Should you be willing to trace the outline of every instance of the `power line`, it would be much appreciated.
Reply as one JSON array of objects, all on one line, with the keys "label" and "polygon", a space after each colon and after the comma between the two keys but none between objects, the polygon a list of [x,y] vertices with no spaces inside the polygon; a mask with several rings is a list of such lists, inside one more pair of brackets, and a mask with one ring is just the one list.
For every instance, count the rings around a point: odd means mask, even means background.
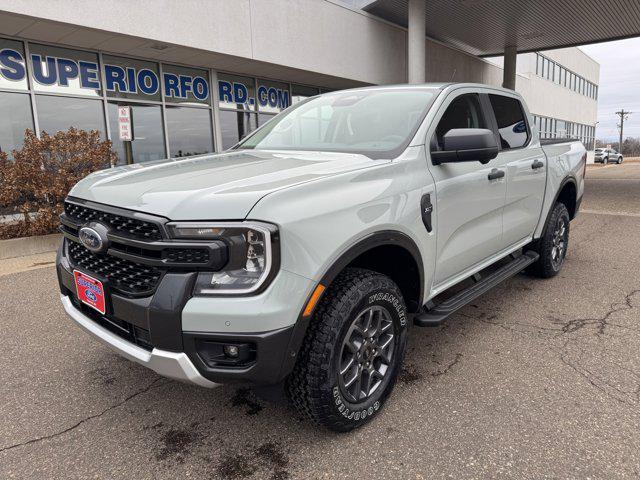
[{"label": "power line", "polygon": [[624,124],[625,120],[627,120],[629,115],[634,112],[625,111],[623,108],[621,111],[615,112],[620,118],[620,124],[618,124],[619,131],[620,135],[619,150],[618,148],[619,153],[622,153],[623,139]]}]

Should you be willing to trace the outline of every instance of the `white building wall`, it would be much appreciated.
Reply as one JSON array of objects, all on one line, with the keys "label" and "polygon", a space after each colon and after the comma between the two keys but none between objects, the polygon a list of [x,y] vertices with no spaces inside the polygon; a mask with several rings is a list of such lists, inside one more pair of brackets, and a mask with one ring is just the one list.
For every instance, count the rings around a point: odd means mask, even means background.
[{"label": "white building wall", "polygon": [[500,83],[502,79],[502,70],[483,59],[470,55],[458,50],[454,49],[432,40],[427,40],[427,68],[426,75],[427,81],[434,82],[469,82],[486,83],[494,85],[499,85],[499,83],[495,83],[499,72]]},{"label": "white building wall", "polygon": [[[568,88],[536,75],[536,53],[521,55],[518,61],[518,75],[516,88],[526,100],[531,112],[535,114],[593,126],[597,120],[597,100],[578,93]],[[568,48],[542,52],[544,56],[553,60],[597,85],[599,81],[599,64],[588,56],[578,48]]]},{"label": "white building wall", "polygon": [[[23,15],[61,23],[54,25],[44,22],[26,27],[26,19],[18,17],[0,19],[0,33],[38,40],[146,57],[229,70],[247,72],[247,60],[303,70],[368,84],[400,83],[406,81],[406,30],[370,15],[323,0],[114,0],[105,1],[68,0],[0,0],[0,12]],[[179,58],[161,58],[150,47],[153,42],[187,47],[188,51],[181,50]],[[256,66],[255,74],[265,74],[262,66]],[[88,32],[77,27],[96,30]]]},{"label": "white building wall", "polygon": [[[536,53],[528,53],[518,55],[517,64],[516,90],[523,96],[532,114],[586,125],[594,126],[597,120],[597,100],[583,95],[536,74]],[[597,85],[599,84],[599,73],[600,67],[598,63],[578,48],[567,48],[541,52],[543,55]],[[502,68],[502,58],[494,58],[490,60],[494,67],[494,80],[484,83],[501,84]],[[498,71],[500,76],[498,83],[494,83]]]},{"label": "white building wall", "polygon": [[[325,0],[160,0],[111,0],[107,1],[67,0],[0,0],[0,34],[165,61],[337,88],[366,84],[405,83],[407,78],[406,30],[369,14]],[[584,124],[595,124],[598,102],[535,75],[535,54],[519,55],[516,88],[524,96],[532,113]],[[497,85],[502,84],[502,69],[496,64],[427,39],[427,81],[476,82]],[[599,65],[578,48],[545,51],[545,55],[597,84],[599,77]],[[159,51],[153,48],[158,43],[171,45],[167,50]]]}]

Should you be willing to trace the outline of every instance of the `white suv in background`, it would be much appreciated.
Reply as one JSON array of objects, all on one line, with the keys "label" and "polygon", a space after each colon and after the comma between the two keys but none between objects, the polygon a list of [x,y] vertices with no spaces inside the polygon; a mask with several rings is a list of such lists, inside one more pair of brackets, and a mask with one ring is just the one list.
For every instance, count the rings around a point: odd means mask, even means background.
[{"label": "white suv in background", "polygon": [[611,163],[621,164],[623,162],[623,158],[622,154],[613,149],[603,148],[596,148],[594,162],[606,164]]}]

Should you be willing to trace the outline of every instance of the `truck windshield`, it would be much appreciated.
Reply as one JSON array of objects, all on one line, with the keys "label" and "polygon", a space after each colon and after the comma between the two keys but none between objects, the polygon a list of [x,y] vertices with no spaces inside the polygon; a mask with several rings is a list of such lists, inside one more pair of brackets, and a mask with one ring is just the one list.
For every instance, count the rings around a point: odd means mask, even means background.
[{"label": "truck windshield", "polygon": [[241,149],[326,151],[364,154],[372,158],[391,158],[402,152],[417,130],[428,109],[440,90],[433,88],[394,88],[336,92],[309,99],[281,113],[235,147]]}]

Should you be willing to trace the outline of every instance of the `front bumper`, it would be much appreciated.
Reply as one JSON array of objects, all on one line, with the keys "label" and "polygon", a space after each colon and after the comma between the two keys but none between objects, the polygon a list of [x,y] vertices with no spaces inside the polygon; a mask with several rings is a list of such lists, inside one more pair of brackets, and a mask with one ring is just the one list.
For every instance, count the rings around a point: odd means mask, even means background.
[{"label": "front bumper", "polygon": [[196,384],[203,387],[212,388],[220,385],[209,380],[202,376],[189,358],[186,353],[166,351],[153,348],[150,352],[124,339],[99,325],[76,308],[69,297],[61,294],[61,300],[66,313],[83,329],[126,358],[151,369],[160,375],[178,380]]},{"label": "front bumper", "polygon": [[[106,314],[102,315],[77,301],[73,272],[74,267],[69,262],[66,250],[68,240],[65,240],[58,254],[57,270],[62,302],[68,315],[84,329],[125,357],[149,368],[162,375],[211,388],[222,383],[238,383],[265,385],[278,383],[289,374],[295,363],[297,353],[306,329],[307,321],[297,317],[314,282],[282,270],[265,291],[257,295],[242,297],[191,297],[195,273],[168,273],[164,275],[154,294],[147,297],[129,297],[113,292],[109,294]],[[212,361],[212,351],[221,345],[238,344],[248,346],[253,357],[244,364],[231,366]]]}]

